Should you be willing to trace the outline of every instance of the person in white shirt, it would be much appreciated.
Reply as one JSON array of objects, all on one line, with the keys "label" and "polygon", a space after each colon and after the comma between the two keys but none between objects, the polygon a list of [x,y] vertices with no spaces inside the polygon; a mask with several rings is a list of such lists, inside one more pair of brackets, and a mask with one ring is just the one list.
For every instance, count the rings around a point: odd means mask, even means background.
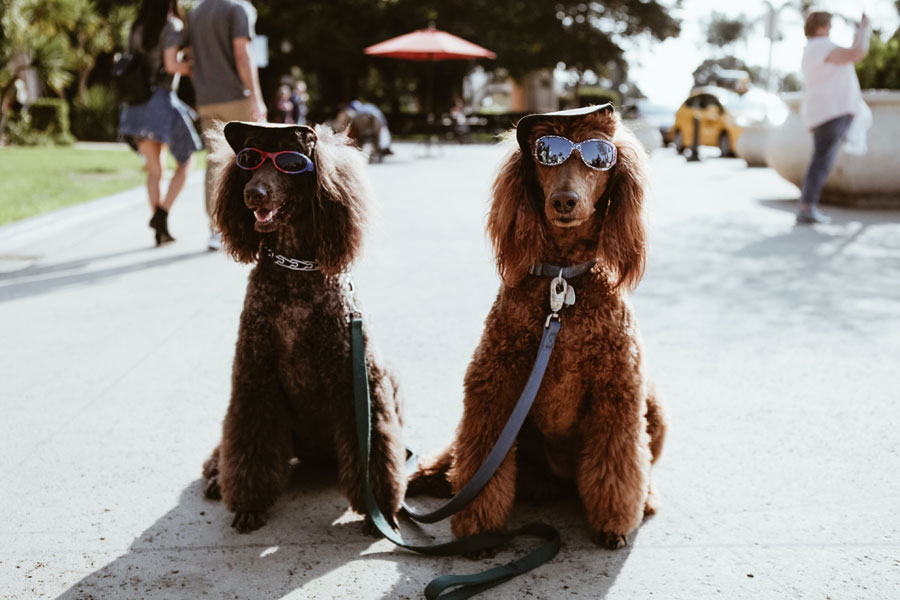
[{"label": "person in white shirt", "polygon": [[852,121],[863,103],[860,87],[853,64],[866,55],[869,47],[870,25],[868,18],[863,14],[851,48],[840,47],[829,39],[832,15],[827,12],[811,12],[806,20],[804,30],[808,40],[802,61],[805,94],[803,106],[803,117],[814,138],[814,153],[803,182],[799,208],[796,219],[798,224],[828,223],[831,219],[818,211],[818,202],[827,177]]}]

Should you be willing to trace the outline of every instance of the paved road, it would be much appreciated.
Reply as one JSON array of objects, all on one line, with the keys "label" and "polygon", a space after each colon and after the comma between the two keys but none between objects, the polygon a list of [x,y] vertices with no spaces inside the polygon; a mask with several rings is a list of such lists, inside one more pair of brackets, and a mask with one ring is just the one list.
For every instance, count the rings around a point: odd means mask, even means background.
[{"label": "paved road", "polygon": [[[665,149],[653,155],[653,192],[649,207],[652,252],[649,270],[634,299],[646,343],[650,371],[668,402],[673,425],[655,476],[666,504],[616,553],[592,546],[577,502],[515,510],[514,522],[541,519],[560,527],[565,545],[556,560],[485,595],[492,598],[900,598],[900,436],[896,425],[900,418],[900,213],[827,210],[836,220],[829,226],[796,229],[791,210],[797,190],[766,169],[747,169],[741,161],[712,158],[689,164]],[[228,397],[232,354],[248,268],[206,250],[201,188],[196,178],[172,211],[171,226],[178,243],[155,250],[144,197],[134,192],[0,232],[0,507],[0,598],[419,598],[425,583],[438,573],[472,571],[491,563],[415,556],[359,535],[360,518],[350,513],[328,474],[300,470],[260,531],[244,536],[233,533],[224,507],[201,498],[200,465],[217,440]],[[450,438],[461,411],[461,379],[498,285],[483,230],[488,185],[502,153],[490,146],[447,147],[442,154],[422,159],[419,147],[401,145],[391,161],[371,168],[382,212],[356,276],[378,342],[400,371],[408,402],[407,435],[414,447],[430,448]]]}]

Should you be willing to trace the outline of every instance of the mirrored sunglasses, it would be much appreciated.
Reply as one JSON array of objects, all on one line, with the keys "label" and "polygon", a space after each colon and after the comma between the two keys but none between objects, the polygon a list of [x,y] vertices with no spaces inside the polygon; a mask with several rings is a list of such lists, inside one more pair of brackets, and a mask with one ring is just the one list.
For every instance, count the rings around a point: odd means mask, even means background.
[{"label": "mirrored sunglasses", "polygon": [[559,136],[549,135],[538,138],[534,144],[533,153],[538,163],[547,166],[557,166],[562,164],[569,158],[573,151],[577,149],[582,160],[588,167],[602,171],[608,170],[616,164],[617,154],[615,145],[604,139],[591,139],[575,143],[566,138]]},{"label": "mirrored sunglasses", "polygon": [[255,170],[261,166],[269,157],[277,170],[288,174],[297,174],[314,170],[314,163],[310,158],[300,152],[292,151],[266,152],[256,148],[245,148],[236,154],[235,163],[239,168],[247,170]]}]

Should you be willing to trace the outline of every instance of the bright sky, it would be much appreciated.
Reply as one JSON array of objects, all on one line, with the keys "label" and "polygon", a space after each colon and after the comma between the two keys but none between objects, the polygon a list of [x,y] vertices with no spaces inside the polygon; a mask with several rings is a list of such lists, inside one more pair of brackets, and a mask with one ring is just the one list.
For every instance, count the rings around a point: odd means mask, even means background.
[{"label": "bright sky", "polygon": [[[770,4],[779,9],[786,0],[742,0],[738,2],[723,2],[719,0],[683,0],[682,9],[671,9],[672,15],[682,20],[681,36],[661,43],[642,41],[634,48],[626,51],[630,76],[652,101],[676,107],[686,98],[692,86],[691,73],[706,59],[732,54],[751,66],[759,65],[765,68],[768,61],[769,41],[766,35],[764,16],[768,13]],[[826,10],[835,14],[831,37],[836,43],[846,46],[851,45],[855,27],[845,23],[837,14],[858,20],[864,10],[876,29],[881,29],[889,34],[896,30],[900,22],[893,0],[855,0],[851,3],[844,0],[821,0],[814,5],[817,10]],[[799,72],[802,54],[806,41],[803,31],[803,20],[796,10],[785,7],[778,14],[778,25],[784,39],[775,43],[772,55],[773,71],[782,73]],[[706,43],[706,27],[713,12],[719,12],[733,18],[742,14],[758,23],[751,31],[749,41],[736,43],[724,53]],[[660,0],[664,4],[674,5],[673,0]]]}]

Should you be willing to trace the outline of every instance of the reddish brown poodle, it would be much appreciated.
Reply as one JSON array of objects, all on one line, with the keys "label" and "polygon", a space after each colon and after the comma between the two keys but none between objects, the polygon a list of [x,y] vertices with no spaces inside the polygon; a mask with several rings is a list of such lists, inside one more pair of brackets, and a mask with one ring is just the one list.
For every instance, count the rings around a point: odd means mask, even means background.
[{"label": "reddish brown poodle", "polygon": [[[257,263],[250,273],[234,357],[231,399],[224,422],[222,440],[203,467],[207,497],[220,498],[235,515],[232,526],[242,533],[262,527],[265,514],[281,491],[291,458],[336,461],[340,487],[354,510],[364,514],[363,474],[358,455],[355,427],[348,301],[343,273],[359,255],[364,226],[372,201],[363,155],[349,146],[347,138],[322,127],[264,125],[232,122],[223,131],[230,148],[222,144],[226,167],[219,178],[215,216],[228,252],[239,262]],[[373,419],[371,475],[375,497],[383,513],[389,517],[398,512],[405,490],[403,467],[405,452],[401,439],[401,404],[396,381],[366,340]]]},{"label": "reddish brown poodle", "polygon": [[[459,536],[504,529],[517,493],[541,501],[574,486],[582,501],[596,543],[612,549],[625,545],[627,535],[658,507],[650,476],[651,466],[661,451],[666,427],[662,410],[645,377],[640,334],[627,294],[643,276],[646,246],[643,216],[647,170],[645,152],[611,107],[607,106],[525,117],[518,125],[517,140],[494,184],[488,225],[502,284],[465,377],[464,413],[453,443],[437,455],[420,461],[420,469],[410,480],[410,492],[441,491],[447,477],[454,492],[468,482],[492,448],[523,389],[533,365],[549,308],[551,269],[531,275],[533,264],[572,266],[598,261],[588,270],[567,280],[576,291],[575,303],[560,310],[561,328],[536,400],[513,449],[478,497],[452,518],[452,531]],[[573,150],[567,159],[559,160],[563,153],[543,156],[545,162],[560,162],[550,167],[540,163],[533,149],[537,139],[550,135],[578,142],[600,138],[605,157]],[[584,161],[596,158],[601,169],[611,156],[616,162],[607,170],[592,169]]]}]

